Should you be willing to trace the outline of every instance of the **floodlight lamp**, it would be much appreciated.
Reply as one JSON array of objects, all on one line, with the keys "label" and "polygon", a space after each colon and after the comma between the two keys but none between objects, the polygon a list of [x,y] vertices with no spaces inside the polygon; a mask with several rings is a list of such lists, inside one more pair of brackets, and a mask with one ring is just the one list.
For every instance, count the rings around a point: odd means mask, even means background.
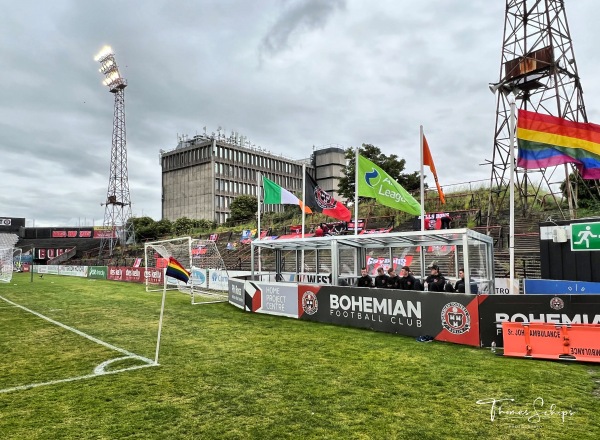
[{"label": "floodlight lamp", "polygon": [[111,47],[107,45],[105,45],[95,57],[95,61],[103,62],[107,57],[114,54]]},{"label": "floodlight lamp", "polygon": [[106,61],[102,63],[101,68],[98,70],[102,73],[105,74],[111,70],[115,65],[114,58],[111,57],[106,60]]}]

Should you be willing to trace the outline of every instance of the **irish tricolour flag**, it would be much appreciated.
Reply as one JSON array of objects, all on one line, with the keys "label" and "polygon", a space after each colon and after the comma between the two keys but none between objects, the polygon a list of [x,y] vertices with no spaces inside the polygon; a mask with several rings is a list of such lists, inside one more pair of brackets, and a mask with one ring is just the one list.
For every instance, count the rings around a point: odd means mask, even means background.
[{"label": "irish tricolour flag", "polygon": [[305,210],[305,212],[309,213],[313,212],[309,208],[304,206],[304,203],[293,194],[267,178],[263,176],[264,199],[262,204],[291,204],[300,206],[300,208]]}]

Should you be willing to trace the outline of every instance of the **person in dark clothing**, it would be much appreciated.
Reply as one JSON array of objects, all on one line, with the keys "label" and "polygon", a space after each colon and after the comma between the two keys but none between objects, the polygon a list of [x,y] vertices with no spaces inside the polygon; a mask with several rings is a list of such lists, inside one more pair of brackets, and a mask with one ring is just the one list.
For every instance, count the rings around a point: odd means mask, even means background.
[{"label": "person in dark clothing", "polygon": [[446,282],[445,278],[443,276],[439,270],[439,266],[435,264],[428,266],[431,272],[425,281],[427,288],[426,290],[430,291],[439,292],[444,292],[444,286]]},{"label": "person in dark clothing", "polygon": [[357,279],[357,287],[373,287],[373,280],[368,274],[366,267],[361,268],[361,277]]},{"label": "person in dark clothing", "polygon": [[384,271],[383,267],[379,267],[377,270],[377,276],[375,277],[374,284],[376,288],[386,288],[387,286],[387,281],[388,277],[384,272]]},{"label": "person in dark clothing", "polygon": [[388,278],[386,283],[386,287],[389,289],[400,289],[400,278],[395,272],[392,266],[388,270]]},{"label": "person in dark clothing", "polygon": [[464,269],[460,267],[459,272],[459,278],[456,283],[454,287],[454,291],[460,293],[465,293],[465,286],[464,273]]},{"label": "person in dark clothing", "polygon": [[451,224],[452,218],[449,216],[447,215],[441,218],[441,229],[449,229],[451,228]]},{"label": "person in dark clothing", "polygon": [[399,288],[403,290],[420,290],[420,282],[412,275],[408,266],[403,266],[400,271],[400,279]]}]

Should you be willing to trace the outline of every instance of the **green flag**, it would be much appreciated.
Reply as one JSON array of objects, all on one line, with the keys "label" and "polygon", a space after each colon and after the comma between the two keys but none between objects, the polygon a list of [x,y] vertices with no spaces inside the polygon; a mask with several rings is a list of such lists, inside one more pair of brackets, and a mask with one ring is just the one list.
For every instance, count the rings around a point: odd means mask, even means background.
[{"label": "green flag", "polygon": [[383,205],[415,215],[421,215],[421,206],[399,183],[394,180],[384,171],[379,167],[364,157],[358,155],[358,195],[364,197],[374,198]]}]

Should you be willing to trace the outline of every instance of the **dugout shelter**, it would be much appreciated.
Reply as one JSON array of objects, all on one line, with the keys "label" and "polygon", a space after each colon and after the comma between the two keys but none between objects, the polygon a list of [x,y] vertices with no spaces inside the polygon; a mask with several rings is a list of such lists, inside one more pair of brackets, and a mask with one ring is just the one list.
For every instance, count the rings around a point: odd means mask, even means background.
[{"label": "dugout shelter", "polygon": [[260,279],[309,283],[352,286],[360,274],[362,267],[366,267],[372,275],[378,266],[382,266],[386,269],[393,266],[398,274],[401,266],[409,266],[414,276],[423,280],[429,273],[428,267],[435,263],[448,281],[453,282],[457,280],[459,268],[465,268],[465,293],[495,293],[494,272],[493,238],[466,228],[440,230],[350,235],[338,235],[321,237],[256,240],[252,241],[251,265],[253,279]]}]

